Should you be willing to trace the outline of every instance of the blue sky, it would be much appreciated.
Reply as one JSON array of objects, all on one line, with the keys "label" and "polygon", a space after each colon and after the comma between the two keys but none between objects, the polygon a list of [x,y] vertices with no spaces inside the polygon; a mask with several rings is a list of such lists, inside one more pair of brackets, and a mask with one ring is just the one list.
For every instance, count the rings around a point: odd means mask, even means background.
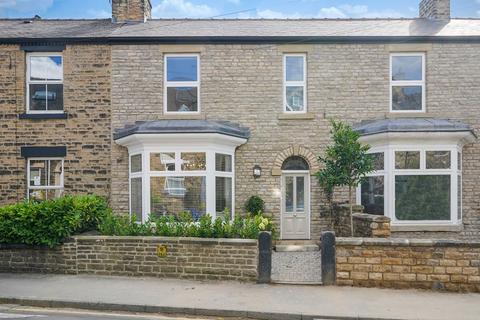
[{"label": "blue sky", "polygon": [[[417,15],[417,8],[420,0],[322,0],[152,0],[154,18],[206,18],[218,16],[229,18],[330,18],[413,17]],[[37,14],[44,18],[109,18],[111,10],[109,0],[0,0],[0,17],[32,17]],[[473,17],[480,18],[480,0],[452,0],[452,17]]]}]

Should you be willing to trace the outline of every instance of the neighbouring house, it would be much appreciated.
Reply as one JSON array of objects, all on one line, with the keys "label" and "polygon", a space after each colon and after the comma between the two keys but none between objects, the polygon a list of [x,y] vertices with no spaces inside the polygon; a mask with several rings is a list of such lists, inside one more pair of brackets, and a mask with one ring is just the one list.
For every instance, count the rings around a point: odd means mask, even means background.
[{"label": "neighbouring house", "polygon": [[316,239],[330,224],[328,210],[323,209],[326,201],[313,174],[319,169],[317,158],[329,142],[329,118],[351,123],[376,156],[376,171],[357,189],[357,202],[365,207],[365,212],[391,217],[393,236],[478,239],[480,232],[480,150],[475,133],[480,126],[480,19],[450,19],[450,0],[424,0],[420,2],[420,17],[413,19],[249,19],[151,19],[150,0],[112,0],[112,19],[86,20],[0,19],[0,204],[7,204],[27,199],[51,199],[66,193],[94,193],[106,196],[117,213],[129,213],[144,222],[149,216],[189,211],[195,218],[208,213],[214,216],[242,214],[245,201],[253,194],[264,198],[267,213],[273,214],[282,239]]}]

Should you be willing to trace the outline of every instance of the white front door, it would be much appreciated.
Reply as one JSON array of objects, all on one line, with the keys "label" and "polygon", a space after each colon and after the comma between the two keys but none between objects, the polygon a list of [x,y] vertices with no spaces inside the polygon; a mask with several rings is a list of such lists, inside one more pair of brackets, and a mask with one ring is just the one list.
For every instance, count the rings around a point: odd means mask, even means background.
[{"label": "white front door", "polygon": [[281,235],[282,239],[310,239],[310,188],[309,173],[282,173],[282,203],[281,226]]}]

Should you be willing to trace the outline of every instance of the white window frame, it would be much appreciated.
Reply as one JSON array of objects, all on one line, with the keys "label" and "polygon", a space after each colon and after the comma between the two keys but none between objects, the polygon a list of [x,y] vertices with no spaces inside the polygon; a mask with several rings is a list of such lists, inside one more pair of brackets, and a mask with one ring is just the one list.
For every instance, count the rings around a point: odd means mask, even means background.
[{"label": "white window frame", "polygon": [[[425,66],[426,57],[425,53],[421,52],[409,52],[407,53],[403,52],[401,53],[391,53],[390,56],[390,100],[389,104],[391,113],[425,113],[426,111],[426,64]],[[422,86],[422,110],[393,110],[393,86]],[[417,57],[421,55],[422,61],[422,80],[392,80],[393,72],[393,57]]]},{"label": "white window frame", "polygon": [[[181,54],[165,54],[164,57],[164,87],[163,85],[164,93],[163,101],[164,107],[164,114],[200,114],[201,110],[201,102],[200,93],[201,87],[200,58],[200,54],[194,53],[183,53]],[[197,81],[167,81],[167,59],[172,57],[195,57],[197,60]],[[168,111],[168,94],[167,89],[170,87],[197,87],[197,111]]]},{"label": "white window frame", "polygon": [[[27,188],[26,197],[29,201],[30,190],[64,190],[64,157],[32,157],[27,159]],[[47,170],[50,171],[50,161],[54,161],[61,160],[62,170],[60,177],[60,184],[56,186],[30,186],[30,161],[48,161],[49,161]],[[47,184],[49,184],[50,172],[48,172],[47,177]]]},{"label": "white window frame", "polygon": [[[384,181],[384,214],[385,214],[387,207],[387,193],[386,193],[388,177],[387,171],[388,155],[384,148],[371,148],[368,152],[369,154],[382,153],[383,153],[384,161],[383,166],[383,170],[376,170],[366,175],[367,179],[369,177],[379,177],[379,176],[383,177]],[[356,201],[358,205],[361,205],[361,184],[359,184],[357,188],[356,197]]]},{"label": "white window frame", "polygon": [[[64,101],[62,101],[62,110],[30,110],[30,84],[59,84],[64,85],[64,58],[62,53],[58,52],[30,52],[32,53],[27,53],[26,58],[26,112],[28,114],[64,114]],[[31,71],[31,65],[30,58],[33,57],[61,57],[62,61],[62,80],[42,80],[42,81],[30,79]],[[62,91],[64,88],[62,85]]]},{"label": "white window frame", "polygon": [[[205,147],[199,146],[176,146],[175,145],[158,147],[150,146],[131,150],[129,156],[129,190],[131,190],[131,179],[141,177],[142,179],[142,222],[147,221],[151,209],[150,196],[150,178],[155,177],[205,177],[206,195],[206,214],[209,214],[214,220],[216,216],[216,177],[227,177],[232,178],[232,209],[231,216],[233,220],[235,213],[235,155],[231,148],[214,147],[210,146]],[[152,171],[150,167],[150,153],[175,153],[175,171]],[[182,153],[205,153],[206,159],[206,170],[185,171],[181,170],[182,161],[181,156]],[[232,171],[228,172],[216,171],[215,158],[216,153],[224,154],[231,156],[232,162]],[[131,165],[131,157],[138,154],[142,154],[142,172],[132,173],[130,169]],[[132,205],[131,192],[129,192],[129,211],[131,217],[132,211]]]},{"label": "white window frame", "polygon": [[[457,225],[461,224],[462,220],[458,218],[457,212],[458,208],[458,197],[461,196],[462,190],[458,190],[458,176],[461,176],[461,171],[457,169],[458,153],[461,153],[461,148],[456,145],[405,145],[407,144],[395,145],[392,144],[370,149],[369,153],[384,152],[384,173],[375,172],[367,176],[384,175],[384,215],[390,218],[392,226],[430,226]],[[398,175],[450,175],[450,220],[397,220],[395,212],[395,177]],[[395,151],[420,151],[420,169],[395,169]],[[450,169],[426,169],[426,151],[450,151]],[[361,205],[361,184],[357,188],[357,197],[356,195],[357,204]]]},{"label": "white window frame", "polygon": [[[285,53],[283,56],[283,112],[290,114],[302,114],[307,113],[307,53]],[[286,63],[287,57],[303,57],[303,81],[287,81],[287,65]],[[288,110],[287,99],[286,95],[287,93],[287,87],[291,87],[289,86],[294,86],[303,87],[303,100],[304,104],[303,106],[303,110],[299,111],[294,111]]]}]

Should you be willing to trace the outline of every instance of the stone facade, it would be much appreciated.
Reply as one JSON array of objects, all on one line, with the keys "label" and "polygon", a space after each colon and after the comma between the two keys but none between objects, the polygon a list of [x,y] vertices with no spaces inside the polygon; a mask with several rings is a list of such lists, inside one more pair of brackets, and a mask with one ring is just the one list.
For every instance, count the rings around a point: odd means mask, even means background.
[{"label": "stone facade", "polygon": [[440,289],[451,291],[463,291],[480,292],[480,242],[474,242],[419,240],[408,240],[404,239],[392,240],[385,239],[337,238],[336,245],[336,254],[337,284],[366,287]]},{"label": "stone facade", "polygon": [[390,218],[384,216],[374,215],[362,213],[353,213],[354,237],[379,238],[386,238],[390,237],[391,233],[390,222]]},{"label": "stone facade", "polygon": [[111,58],[109,45],[67,45],[63,52],[64,76],[64,109],[69,119],[44,119],[40,120],[20,119],[19,115],[26,112],[25,97],[25,77],[26,53],[17,45],[0,45],[0,134],[2,138],[0,142],[0,205],[22,201],[26,196],[27,162],[20,154],[20,147],[25,146],[66,146],[67,150],[64,165],[64,184],[66,193],[93,193],[106,196],[110,194],[110,151],[111,143],[110,130]]},{"label": "stone facade", "polygon": [[[477,88],[480,81],[480,66],[475,62],[480,48],[478,44],[438,44],[417,45],[353,44],[283,45],[116,45],[112,46],[112,128],[121,128],[126,124],[141,120],[181,118],[188,119],[231,120],[251,129],[251,137],[247,143],[236,150],[236,212],[242,214],[244,202],[252,195],[259,195],[265,200],[267,213],[273,214],[276,224],[280,225],[280,176],[275,174],[278,167],[277,159],[289,148],[301,150],[307,154],[320,155],[329,140],[329,119],[340,119],[349,123],[372,119],[412,116],[404,113],[400,115],[389,113],[389,61],[391,52],[414,51],[426,52],[426,112],[423,116],[454,119],[465,122],[478,130],[480,122],[475,110],[480,101]],[[201,97],[200,115],[182,116],[163,115],[163,58],[165,53],[200,53]],[[291,52],[305,52],[307,56],[307,78],[308,114],[301,116],[290,116],[283,114],[282,55]],[[453,235],[458,238],[474,238],[480,234],[479,192],[475,181],[480,172],[480,149],[477,143],[464,147],[463,162],[464,167],[463,202],[464,230]],[[112,145],[112,203],[119,212],[128,211],[128,160],[126,148]],[[325,202],[316,180],[312,175],[311,180],[311,236],[318,239],[321,231],[330,228],[329,213],[321,210]],[[257,164],[263,169],[263,176],[255,180],[250,171]],[[443,233],[421,233],[419,237],[443,237]],[[312,169],[317,166],[311,156],[305,156]]]},{"label": "stone facade", "polygon": [[257,281],[258,247],[256,240],[226,239],[175,238],[157,237],[118,237],[96,236],[78,236],[56,248],[34,247],[7,245],[0,245],[0,272],[25,272],[48,273],[83,274],[160,277],[202,280],[228,280]]}]

